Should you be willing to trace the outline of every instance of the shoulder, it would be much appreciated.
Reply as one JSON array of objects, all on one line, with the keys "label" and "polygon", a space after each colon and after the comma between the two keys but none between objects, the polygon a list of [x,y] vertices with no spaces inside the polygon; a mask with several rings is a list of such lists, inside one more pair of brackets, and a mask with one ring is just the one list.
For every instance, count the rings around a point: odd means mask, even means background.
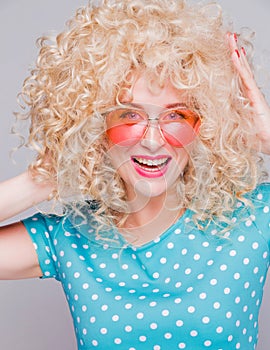
[{"label": "shoulder", "polygon": [[265,182],[258,185],[254,190],[247,194],[247,199],[251,200],[252,204],[253,205],[255,209],[263,208],[264,213],[268,213],[269,212],[270,202],[270,183]]}]

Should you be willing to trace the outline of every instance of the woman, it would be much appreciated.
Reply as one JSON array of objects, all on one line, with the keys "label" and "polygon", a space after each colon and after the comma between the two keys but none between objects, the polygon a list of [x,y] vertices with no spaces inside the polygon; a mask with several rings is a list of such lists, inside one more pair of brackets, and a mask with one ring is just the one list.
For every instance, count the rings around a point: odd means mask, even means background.
[{"label": "woman", "polygon": [[[258,186],[263,176],[257,151],[270,152],[269,137],[270,111],[254,80],[241,40],[222,25],[219,7],[186,4],[180,1],[109,1],[96,8],[82,8],[53,44],[43,39],[36,68],[25,82],[22,96],[29,108],[27,115],[31,120],[29,142],[38,154],[28,172],[2,184],[2,220],[51,197],[63,204],[63,212],[56,215],[38,214],[22,222],[1,228],[0,278],[54,277],[61,281],[72,313],[79,349],[118,347],[124,349],[204,349],[252,349],[257,343],[257,319],[268,262],[269,220],[269,190],[267,184]],[[16,195],[16,202],[10,193],[11,189]]]}]

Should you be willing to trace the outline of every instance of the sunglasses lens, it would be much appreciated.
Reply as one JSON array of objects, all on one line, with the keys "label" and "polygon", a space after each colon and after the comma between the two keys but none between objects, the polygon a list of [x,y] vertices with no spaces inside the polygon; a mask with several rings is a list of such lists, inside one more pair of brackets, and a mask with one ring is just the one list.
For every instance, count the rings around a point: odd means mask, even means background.
[{"label": "sunglasses lens", "polygon": [[146,127],[146,125],[138,124],[120,124],[111,127],[107,129],[107,135],[112,142],[112,143],[117,144],[124,146],[129,146],[137,143],[142,137],[145,131]]},{"label": "sunglasses lens", "polygon": [[109,113],[106,120],[107,124],[107,129],[106,133],[109,138],[114,144],[118,144],[124,146],[129,146],[135,144],[142,138],[147,127],[147,119],[143,116],[137,111],[133,111],[125,109],[118,109]]},{"label": "sunglasses lens", "polygon": [[187,122],[185,122],[179,123],[176,122],[172,123],[162,123],[161,125],[161,129],[164,137],[167,141],[170,144],[175,147],[183,147],[193,142],[197,135],[197,127],[195,128]]}]

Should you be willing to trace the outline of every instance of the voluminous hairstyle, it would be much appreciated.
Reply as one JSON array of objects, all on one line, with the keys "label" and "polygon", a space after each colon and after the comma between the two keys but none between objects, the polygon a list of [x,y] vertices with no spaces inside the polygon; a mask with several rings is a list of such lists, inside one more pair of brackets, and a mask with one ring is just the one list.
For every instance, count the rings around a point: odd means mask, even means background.
[{"label": "voluminous hairstyle", "polygon": [[[35,67],[25,81],[21,95],[28,108],[21,118],[31,118],[29,143],[38,155],[30,167],[39,181],[55,181],[57,185],[57,199],[63,203],[68,202],[84,203],[85,199],[97,201],[96,219],[102,224],[122,224],[127,214],[126,194],[124,184],[112,165],[107,151],[108,145],[105,133],[104,110],[116,104],[122,89],[131,87],[133,72],[149,75],[149,85],[156,80],[161,86],[168,78],[177,89],[186,92],[201,118],[199,136],[190,149],[190,160],[177,185],[176,194],[179,198],[179,207],[188,207],[194,211],[197,222],[217,218],[222,221],[226,221],[237,200],[244,200],[244,194],[254,189],[260,179],[259,160],[254,149],[254,129],[252,123],[253,112],[245,95],[243,87],[231,61],[226,35],[232,28],[224,23],[220,6],[216,4],[195,4],[181,0],[105,0],[96,5],[90,4],[79,9],[67,25],[65,30],[54,38],[45,36],[39,39],[40,52]],[[238,41],[250,52],[251,44],[239,34]]]}]

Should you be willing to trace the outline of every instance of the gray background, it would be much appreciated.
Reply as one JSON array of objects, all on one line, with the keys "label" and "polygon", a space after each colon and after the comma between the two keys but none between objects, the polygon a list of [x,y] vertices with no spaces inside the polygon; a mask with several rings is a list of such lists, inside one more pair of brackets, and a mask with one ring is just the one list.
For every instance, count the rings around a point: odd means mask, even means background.
[{"label": "gray background", "polygon": [[[15,166],[9,157],[9,150],[17,145],[17,139],[10,135],[10,128],[14,120],[12,112],[17,110],[16,96],[29,69],[35,58],[37,52],[35,44],[35,39],[50,30],[62,30],[65,22],[73,13],[76,8],[87,3],[83,0],[0,0],[0,85],[1,127],[0,131],[1,165],[0,180],[4,180],[19,173],[25,169],[32,155],[28,152],[22,151],[17,152],[15,158],[16,162]],[[75,350],[76,348],[72,322],[60,284],[53,280],[38,280],[6,281],[0,281],[0,349],[7,350]],[[237,0],[219,0],[229,17],[234,19],[236,29],[246,25],[256,31],[256,59],[259,65],[262,60],[264,64],[270,74],[270,49],[269,44],[270,26],[269,22],[270,4],[269,0]],[[270,279],[266,285],[263,304],[260,316],[260,340],[257,350],[268,350],[270,342],[270,333],[268,329],[270,322]],[[264,90],[269,102],[270,92],[270,83],[263,72]],[[22,215],[29,215],[31,210]]]}]

